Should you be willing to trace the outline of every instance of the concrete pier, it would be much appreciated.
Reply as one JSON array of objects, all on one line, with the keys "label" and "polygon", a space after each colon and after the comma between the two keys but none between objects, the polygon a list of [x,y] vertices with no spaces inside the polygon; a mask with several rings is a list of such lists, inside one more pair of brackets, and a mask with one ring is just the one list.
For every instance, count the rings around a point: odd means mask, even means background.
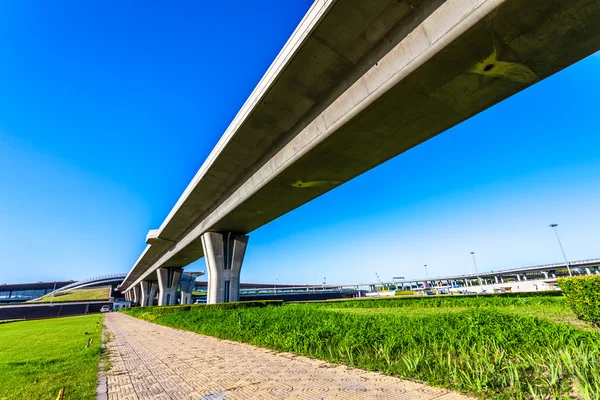
[{"label": "concrete pier", "polygon": [[158,288],[159,292],[158,303],[159,306],[176,304],[176,292],[183,269],[181,268],[160,268],[157,270],[158,282]]},{"label": "concrete pier", "polygon": [[133,302],[135,305],[139,305],[140,303],[141,296],[140,293],[140,289],[139,285],[135,285],[132,290],[133,294]]},{"label": "concrete pier", "polygon": [[234,302],[239,301],[239,293],[240,273],[249,237],[244,235],[237,235],[233,233],[225,233],[209,232],[202,235],[202,241],[208,273],[208,284],[207,303],[212,304],[226,302]]},{"label": "concrete pier", "polygon": [[155,304],[155,298],[157,293],[158,287],[158,282],[156,281],[152,281],[150,287],[149,297],[148,302],[148,306],[154,306]]},{"label": "concrete pier", "polygon": [[196,276],[194,275],[183,274],[180,281],[181,297],[180,304],[191,304],[192,294],[195,287]]},{"label": "concrete pier", "polygon": [[149,296],[150,282],[146,280],[140,282],[140,287],[141,297],[140,306],[144,307],[149,305]]}]

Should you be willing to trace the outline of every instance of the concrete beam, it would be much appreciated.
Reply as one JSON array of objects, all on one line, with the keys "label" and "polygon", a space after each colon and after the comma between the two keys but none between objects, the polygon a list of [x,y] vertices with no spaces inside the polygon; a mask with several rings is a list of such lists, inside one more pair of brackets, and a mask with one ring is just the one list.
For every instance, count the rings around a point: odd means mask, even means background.
[{"label": "concrete beam", "polygon": [[207,304],[213,304],[227,302],[234,302],[239,301],[239,295],[240,273],[248,241],[248,236],[231,233],[225,233],[209,232],[202,235],[202,241],[208,273],[208,283]]},{"label": "concrete beam", "polygon": [[160,230],[150,230],[147,235],[146,238],[146,243],[149,245],[165,248],[167,248],[172,246],[176,243],[173,241],[160,237]]}]

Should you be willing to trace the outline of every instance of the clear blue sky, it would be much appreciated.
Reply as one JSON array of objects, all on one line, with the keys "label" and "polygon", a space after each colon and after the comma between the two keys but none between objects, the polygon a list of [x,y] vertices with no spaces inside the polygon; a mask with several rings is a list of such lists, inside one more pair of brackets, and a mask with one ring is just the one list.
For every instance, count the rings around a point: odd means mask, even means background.
[{"label": "clear blue sky", "polygon": [[[146,232],[159,226],[310,5],[308,0],[223,3],[191,1],[163,2],[129,1],[104,2],[9,0],[0,2],[0,279],[0,283],[84,278],[106,273],[128,271],[143,250]],[[468,271],[471,265],[470,251],[475,251],[481,271],[560,261],[562,257],[549,223],[556,221],[569,259],[600,258],[600,100],[600,58],[597,54],[252,233],[241,280],[249,282],[314,283],[326,277],[328,282],[367,282],[394,276],[423,277],[423,264],[428,264],[430,276]],[[188,268],[204,270],[204,259]]]}]

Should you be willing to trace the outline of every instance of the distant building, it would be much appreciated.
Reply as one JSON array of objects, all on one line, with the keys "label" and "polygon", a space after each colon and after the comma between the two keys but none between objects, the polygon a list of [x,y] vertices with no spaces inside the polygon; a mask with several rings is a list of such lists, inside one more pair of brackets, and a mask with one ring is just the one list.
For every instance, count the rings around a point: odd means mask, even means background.
[{"label": "distant building", "polygon": [[131,306],[131,301],[125,300],[114,300],[113,303],[113,311],[118,311],[119,309],[126,308],[130,308]]},{"label": "distant building", "polygon": [[4,284],[0,285],[0,303],[17,303],[35,299],[51,292],[55,289],[60,289],[75,282],[71,280],[72,281],[52,282],[22,283],[23,284]]}]

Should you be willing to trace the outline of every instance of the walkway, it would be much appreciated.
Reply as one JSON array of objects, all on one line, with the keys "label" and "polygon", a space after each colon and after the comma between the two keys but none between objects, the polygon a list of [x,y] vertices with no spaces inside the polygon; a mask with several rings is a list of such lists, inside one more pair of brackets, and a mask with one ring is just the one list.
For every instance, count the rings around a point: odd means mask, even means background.
[{"label": "walkway", "polygon": [[321,399],[382,399],[399,400],[422,399],[450,400],[467,399],[467,397],[439,389],[379,374],[332,364],[286,353],[278,353],[264,349],[187,332],[153,324],[118,313],[107,313],[105,320],[105,328],[109,338],[107,348],[111,367],[107,375],[108,400],[153,399],[232,400],[245,399],[267,399],[271,400],[292,399],[316,400]]}]

